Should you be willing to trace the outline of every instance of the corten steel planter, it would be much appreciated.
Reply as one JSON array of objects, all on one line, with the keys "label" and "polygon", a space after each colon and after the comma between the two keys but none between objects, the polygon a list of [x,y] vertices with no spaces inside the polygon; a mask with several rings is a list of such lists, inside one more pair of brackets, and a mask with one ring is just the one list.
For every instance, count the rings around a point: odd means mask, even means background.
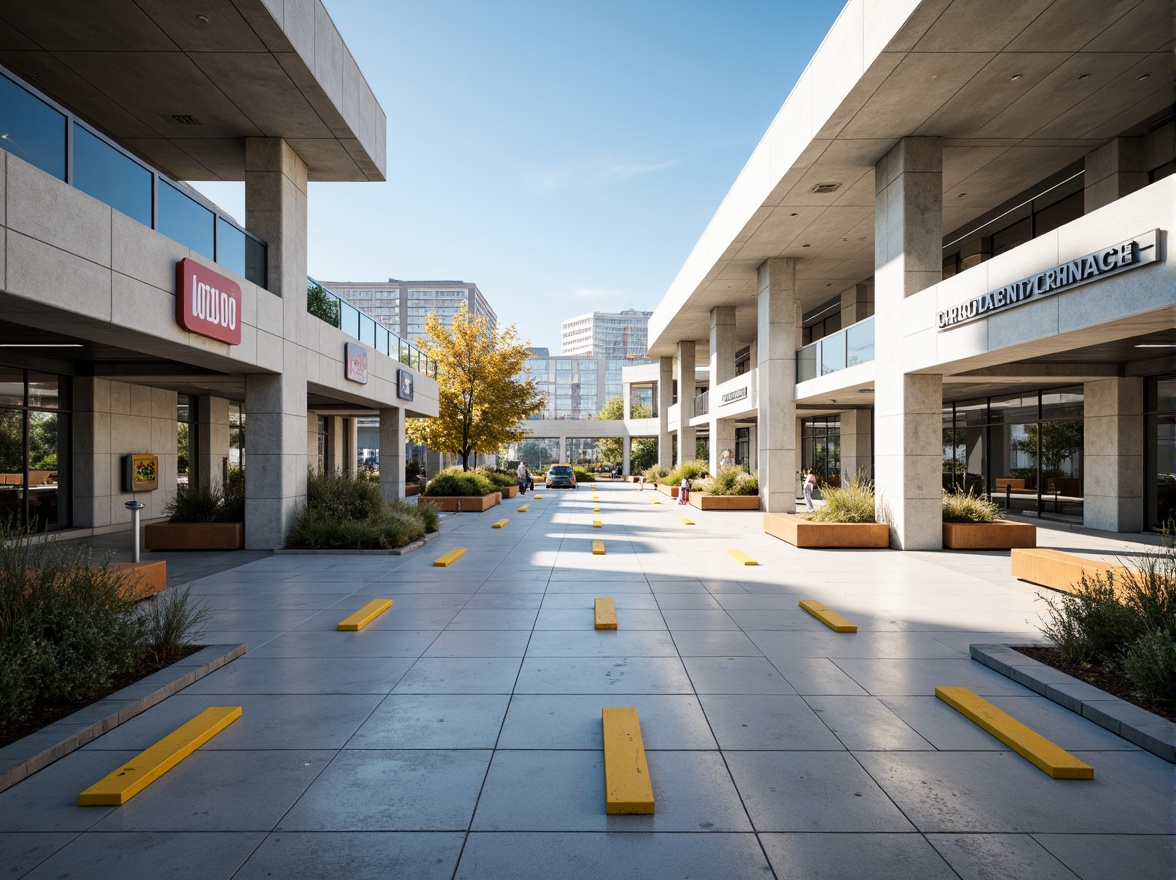
[{"label": "corten steel planter", "polygon": [[679,486],[667,486],[660,484],[657,485],[657,490],[662,493],[676,499],[679,493]]},{"label": "corten steel planter", "polygon": [[518,495],[519,489],[517,484],[513,485],[509,485],[501,487],[501,493],[503,497],[508,499],[516,497]]},{"label": "corten steel planter", "polygon": [[405,498],[419,495],[420,491],[420,487],[419,484],[411,483],[413,484],[406,484],[405,491]]},{"label": "corten steel planter", "polygon": [[947,549],[997,549],[1036,548],[1036,525],[996,520],[991,522],[957,523],[943,522],[942,527],[942,546]]},{"label": "corten steel planter", "polygon": [[442,512],[484,512],[499,504],[502,496],[498,491],[481,496],[419,496],[425,500],[438,505]]},{"label": "corten steel planter", "polygon": [[244,523],[178,523],[166,522],[147,524],[144,528],[144,543],[147,550],[238,550],[244,547]]},{"label": "corten steel planter", "polygon": [[886,549],[890,546],[889,526],[884,523],[826,523],[812,522],[800,515],[783,513],[764,513],[764,532],[800,548],[859,548]]},{"label": "corten steel planter", "polygon": [[741,496],[723,496],[691,491],[688,501],[689,504],[701,510],[718,510],[722,511],[737,510],[749,510],[753,511],[759,509],[759,495]]},{"label": "corten steel planter", "polygon": [[125,597],[140,600],[163,592],[166,588],[166,560],[142,562],[111,562],[110,567],[120,581],[120,593]]},{"label": "corten steel planter", "polygon": [[1122,566],[1095,559],[1086,558],[1047,548],[1014,548],[1011,553],[1011,573],[1014,578],[1072,594],[1084,575],[1088,577],[1113,575],[1117,591],[1127,575],[1127,570]]}]

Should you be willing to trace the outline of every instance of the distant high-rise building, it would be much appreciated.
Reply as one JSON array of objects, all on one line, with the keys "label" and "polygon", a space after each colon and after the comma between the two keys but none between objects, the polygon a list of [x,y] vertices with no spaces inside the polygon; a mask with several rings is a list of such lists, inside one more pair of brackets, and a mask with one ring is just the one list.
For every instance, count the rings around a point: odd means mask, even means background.
[{"label": "distant high-rise building", "polygon": [[648,321],[653,312],[629,309],[616,313],[594,312],[562,321],[561,329],[561,354],[565,356],[589,355],[630,360],[644,359],[646,355],[648,335]]},{"label": "distant high-rise building", "polygon": [[459,281],[415,280],[401,280],[391,278],[384,282],[321,281],[321,283],[357,308],[368,314],[403,339],[413,343],[425,333],[425,318],[434,311],[446,327],[451,326],[453,317],[465,302],[469,314],[485,317],[493,328],[497,326],[497,316],[475,283]]}]

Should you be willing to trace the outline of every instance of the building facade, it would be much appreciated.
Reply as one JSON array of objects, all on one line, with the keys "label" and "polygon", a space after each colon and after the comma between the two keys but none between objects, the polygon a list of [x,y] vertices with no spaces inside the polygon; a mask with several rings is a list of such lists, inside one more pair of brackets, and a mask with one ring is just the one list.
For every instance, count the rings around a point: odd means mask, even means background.
[{"label": "building facade", "polygon": [[[438,389],[429,363],[367,317],[307,308],[307,181],[380,181],[385,177],[386,117],[320,2],[278,5],[232,0],[199,17],[168,6],[97,0],[72,6],[68,29],[55,11],[35,4],[7,4],[0,12],[8,40],[0,54],[0,239],[0,513],[39,528],[98,532],[130,527],[125,502],[141,500],[145,519],[158,518],[184,479],[219,482],[231,467],[245,466],[246,546],[259,549],[279,548],[304,499],[307,467],[348,471],[354,461],[356,417],[376,415],[391,448],[404,449],[404,417],[436,415]],[[179,181],[211,179],[245,181],[245,225],[239,225]],[[394,467],[382,484],[385,497],[403,497],[403,470]]]},{"label": "building facade", "polygon": [[[848,4],[802,75],[650,320],[650,356],[659,362],[655,377],[632,371],[633,385],[651,381],[662,403],[658,427],[664,448],[674,436],[680,456],[702,433],[713,457],[744,434],[746,465],[759,472],[763,510],[793,510],[800,467],[818,467],[829,483],[860,471],[873,478],[893,546],[914,550],[941,547],[940,492],[960,486],[989,496],[1013,512],[1125,533],[1159,527],[1176,513],[1176,265],[1169,249],[1175,202],[1171,4],[1155,0],[1128,4],[1113,18],[1094,0],[1018,4],[957,0],[860,0]],[[700,392],[695,366],[707,365],[706,393]]]},{"label": "building facade", "polygon": [[414,342],[425,335],[425,320],[429,314],[436,313],[446,327],[451,326],[453,317],[464,303],[469,314],[485,318],[493,328],[497,326],[497,316],[476,284],[462,281],[404,281],[390,278],[387,282],[349,282],[327,281],[321,282],[355,307],[370,315],[402,338]]},{"label": "building facade", "polygon": [[595,356],[634,361],[645,360],[648,338],[648,322],[652,312],[628,309],[618,313],[594,312],[565,320],[561,324],[561,356]]}]

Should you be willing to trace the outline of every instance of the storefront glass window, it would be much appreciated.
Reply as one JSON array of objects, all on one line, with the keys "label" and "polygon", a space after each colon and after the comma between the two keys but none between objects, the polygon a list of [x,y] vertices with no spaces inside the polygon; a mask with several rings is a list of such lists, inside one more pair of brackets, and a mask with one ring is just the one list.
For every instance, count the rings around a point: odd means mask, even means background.
[{"label": "storefront glass window", "polygon": [[[0,518],[41,531],[68,525],[67,505],[69,414],[58,409],[62,399],[58,377],[4,368],[0,372],[0,393],[5,401],[16,405],[0,408]],[[27,394],[29,406],[23,405]]]},{"label": "storefront glass window", "polygon": [[153,173],[80,125],[74,124],[73,181],[74,186],[129,217],[150,228],[152,224],[152,195]]},{"label": "storefront glass window", "polygon": [[233,469],[243,468],[245,464],[245,428],[246,422],[245,413],[240,402],[232,401],[229,405],[229,466]]},{"label": "storefront glass window", "polygon": [[4,367],[0,366],[0,406],[24,406],[24,375],[22,370]]},{"label": "storefront glass window", "polygon": [[1154,530],[1171,529],[1176,522],[1176,377],[1155,377],[1147,381],[1147,413],[1145,421],[1147,492],[1146,505],[1147,527]]},{"label": "storefront glass window", "polygon": [[802,420],[802,468],[812,468],[820,483],[839,487],[841,474],[840,447],[840,416],[826,416]]},{"label": "storefront glass window", "polygon": [[219,216],[216,220],[217,236],[216,247],[217,251],[216,262],[240,276],[247,277],[246,266],[246,234]]},{"label": "storefront glass window", "polygon": [[194,399],[186,395],[178,395],[177,400],[177,485],[187,485],[193,476],[195,453],[193,448],[193,442],[196,438],[196,432],[192,430],[196,407]]}]

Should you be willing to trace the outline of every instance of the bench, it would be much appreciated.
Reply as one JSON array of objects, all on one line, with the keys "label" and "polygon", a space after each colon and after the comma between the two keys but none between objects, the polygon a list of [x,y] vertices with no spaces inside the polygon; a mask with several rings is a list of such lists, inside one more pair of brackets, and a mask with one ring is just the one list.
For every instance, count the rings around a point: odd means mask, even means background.
[{"label": "bench", "polygon": [[1084,575],[1091,577],[1097,574],[1104,576],[1112,572],[1119,583],[1128,571],[1123,566],[1077,556],[1060,551],[1042,548],[1012,548],[1011,553],[1011,571],[1015,578],[1063,592],[1074,593],[1076,586]]}]

